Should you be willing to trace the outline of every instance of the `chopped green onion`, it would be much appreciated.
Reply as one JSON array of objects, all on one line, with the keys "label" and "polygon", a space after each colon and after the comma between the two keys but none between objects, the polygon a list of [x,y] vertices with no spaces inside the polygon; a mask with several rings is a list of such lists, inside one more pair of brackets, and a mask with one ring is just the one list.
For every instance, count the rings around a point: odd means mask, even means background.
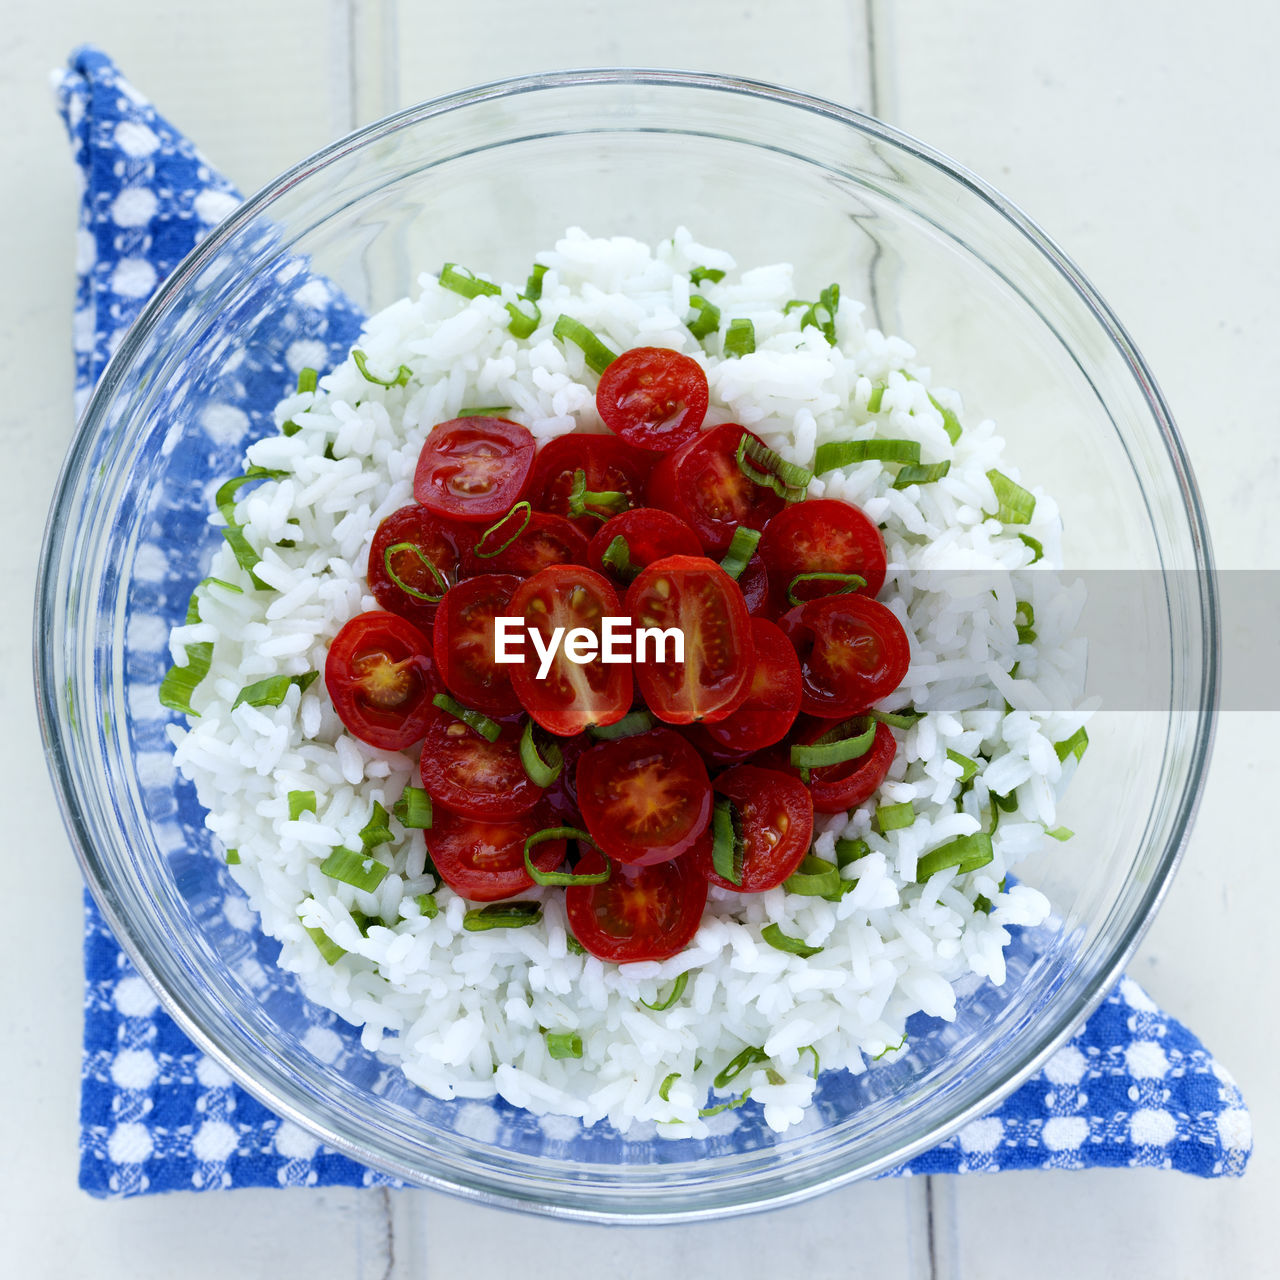
[{"label": "chopped green onion", "polygon": [[1016,811],[1018,804],[1016,787],[1006,795],[1002,795],[992,792],[991,797],[998,809],[1004,813],[1010,813]]},{"label": "chopped green onion", "polygon": [[[417,544],[409,541],[403,541],[386,546],[383,555],[384,567],[388,576],[397,587],[413,598],[430,603],[437,603],[443,599],[449,584],[433,561],[427,556]],[[393,565],[393,557],[404,552],[412,552],[428,571],[439,587],[439,592],[424,592],[411,585],[398,574]]]},{"label": "chopped green onion", "polygon": [[825,768],[859,758],[869,751],[874,741],[876,726],[872,721],[864,731],[847,737],[835,738],[831,735],[843,732],[843,725],[823,735],[813,744],[795,744],[790,747],[790,762],[792,766],[803,769]]},{"label": "chopped green onion", "polygon": [[523,298],[505,303],[505,308],[511,317],[507,327],[509,332],[518,339],[528,338],[535,332],[541,321],[541,310],[536,302],[527,298]]},{"label": "chopped green onion", "polygon": [[842,882],[838,866],[827,860],[811,854],[805,857],[796,871],[783,882],[783,888],[789,892],[804,896],[826,897],[831,894],[840,894]]},{"label": "chopped green onion", "polygon": [[721,797],[715,801],[713,813],[713,867],[718,876],[736,886],[741,884],[745,844],[740,827],[740,819],[729,797]]},{"label": "chopped green onion", "polygon": [[[496,522],[484,531],[474,546],[473,551],[478,558],[493,558],[505,551],[525,532],[532,519],[532,508],[529,500],[523,500],[513,505],[511,509]],[[489,538],[503,528],[519,512],[523,517],[518,528],[498,546],[492,549],[485,548],[485,544]]]},{"label": "chopped green onion", "polygon": [[286,470],[263,468],[255,465],[250,467],[242,474],[229,479],[219,486],[214,496],[214,504],[228,525],[234,524],[234,507],[238,499],[238,491],[247,483],[262,480],[283,478],[289,474]]},{"label": "chopped green onion", "polygon": [[771,489],[788,503],[802,500],[813,477],[813,472],[785,460],[777,453],[744,432],[739,442],[735,455],[738,467],[752,482]]},{"label": "chopped green onion", "polygon": [[669,1102],[669,1092],[672,1085],[676,1080],[680,1078],[680,1073],[674,1072],[666,1076],[659,1086],[658,1093],[661,1100],[665,1102]]},{"label": "chopped green onion", "polygon": [[349,884],[362,891],[372,892],[379,886],[389,870],[387,865],[361,852],[356,852],[343,847],[335,849],[320,867],[320,871],[329,878]]},{"label": "chopped green onion", "polygon": [[866,840],[859,838],[841,838],[836,840],[835,845],[836,860],[838,868],[843,868],[869,855],[870,847]]},{"label": "chopped green onion", "polygon": [[289,438],[299,433],[302,429],[300,424],[292,420],[286,420],[281,427],[281,432],[284,437]]},{"label": "chopped green onion", "polygon": [[684,321],[692,336],[700,340],[718,329],[720,318],[720,309],[699,294],[690,295],[690,310]]},{"label": "chopped green onion", "polygon": [[305,367],[299,370],[296,387],[297,393],[315,392],[318,385],[318,371],[310,367]]},{"label": "chopped green onion", "polygon": [[1020,600],[1016,602],[1014,619],[1019,643],[1033,643],[1036,637],[1036,632],[1034,631],[1035,613],[1033,605],[1029,602]]},{"label": "chopped green onion", "polygon": [[664,1012],[673,1007],[683,994],[687,986],[689,978],[688,970],[678,975],[674,981],[673,988],[666,999],[657,1003],[650,1003],[642,999],[639,1003],[652,1010],[658,1012]]},{"label": "chopped green onion", "polygon": [[199,585],[215,585],[225,589],[235,594],[243,594],[243,588],[236,584],[214,577],[206,577]]},{"label": "chopped green onion", "polygon": [[736,581],[745,569],[762,536],[760,531],[739,525],[735,530],[726,553],[720,564],[725,573]]},{"label": "chopped green onion", "polygon": [[316,793],[312,790],[290,790],[287,797],[289,815],[290,821],[297,821],[303,812],[317,813],[317,800]]},{"label": "chopped green onion", "polygon": [[566,933],[566,949],[571,954],[582,956],[588,954],[585,947],[570,933]]},{"label": "chopped green onion", "polygon": [[754,352],[756,348],[754,325],[750,319],[738,318],[731,321],[725,336],[723,349],[725,357],[740,357]]},{"label": "chopped green onion", "polygon": [[407,385],[412,376],[412,371],[407,365],[401,364],[398,369],[396,376],[390,379],[383,379],[370,372],[367,365],[367,355],[361,350],[357,348],[352,350],[352,357],[360,373],[368,382],[388,388]]},{"label": "chopped green onion", "polygon": [[884,393],[887,388],[886,384],[877,382],[873,384],[869,394],[866,407],[869,412],[874,414],[880,412]]},{"label": "chopped green onion", "polygon": [[986,473],[995,494],[999,507],[994,517],[1006,524],[1027,524],[1033,516],[1036,503],[1035,497],[1028,491],[997,470],[993,469]]},{"label": "chopped green onion", "polygon": [[446,693],[434,695],[433,705],[448,714],[464,722],[482,737],[491,743],[496,742],[501,733],[501,726],[495,721],[478,711],[465,707]]},{"label": "chopped green onion", "polygon": [[810,308],[813,304],[807,300],[799,299],[793,299],[785,303],[783,309],[784,315],[789,315],[793,310],[803,308]]},{"label": "chopped green onion", "polygon": [[243,527],[237,524],[230,524],[220,529],[220,533],[232,550],[237,563],[249,574],[256,590],[272,590],[270,586],[256,574],[256,569],[262,558],[252,547],[244,533]]},{"label": "chopped green onion", "polygon": [[882,834],[891,830],[907,828],[913,824],[915,816],[913,807],[910,802],[878,806],[876,810],[875,817],[877,825]]},{"label": "chopped green onion", "polygon": [[[159,687],[158,696],[161,706],[197,718],[200,714],[193,709],[190,702],[192,694],[208,673],[211,667],[214,644],[210,641],[184,646],[188,663],[184,666],[173,665],[165,674]],[[193,625],[201,621],[196,593],[189,598],[185,625]]]},{"label": "chopped green onion", "polygon": [[784,1076],[773,1068],[766,1068],[767,1082],[776,1086],[785,1084],[786,1080]]},{"label": "chopped green onion", "polygon": [[498,928],[514,928],[527,926],[537,922],[541,916],[542,908],[541,903],[525,900],[493,903],[481,908],[466,911],[463,922],[464,930],[475,932]]},{"label": "chopped green onion", "polygon": [[814,1077],[815,1081],[819,1077],[821,1068],[819,1055],[815,1046],[811,1045],[802,1046],[799,1051],[801,1053],[808,1052],[812,1054],[814,1061]]},{"label": "chopped green onion", "polygon": [[317,927],[310,927],[303,925],[305,932],[311,937],[322,957],[328,965],[332,966],[343,956],[347,954],[346,950],[333,941],[323,930]]},{"label": "chopped green onion", "polygon": [[752,1065],[769,1060],[769,1055],[760,1047],[748,1047],[735,1056],[713,1079],[713,1087],[718,1089],[725,1087]]},{"label": "chopped green onion", "polygon": [[955,866],[958,874],[966,874],[990,863],[994,857],[990,834],[978,832],[971,835],[957,837],[921,856],[917,863],[915,881],[922,884],[939,871]]},{"label": "chopped green onion", "polygon": [[946,755],[949,760],[960,766],[961,770],[959,781],[963,784],[968,782],[978,773],[978,765],[976,761],[951,749],[947,749]]},{"label": "chopped green onion", "polygon": [[974,911],[990,914],[993,905],[989,899],[984,895],[978,895],[973,901]]},{"label": "chopped green onion", "polygon": [[583,1056],[583,1044],[579,1033],[563,1032],[553,1032],[547,1031],[544,1036],[549,1056],[553,1059],[564,1059],[568,1058],[579,1059]]},{"label": "chopped green onion", "polygon": [[587,516],[592,516],[603,521],[609,518],[594,508],[603,508],[611,514],[618,514],[631,507],[626,492],[613,490],[595,491],[586,489],[586,472],[580,469],[574,471],[572,484],[567,501],[567,516],[571,519]]},{"label": "chopped green onion", "polygon": [[229,865],[237,865],[241,863],[241,858],[237,849],[233,848],[226,850],[224,857],[225,863]]},{"label": "chopped green onion", "polygon": [[1033,557],[1030,564],[1034,564],[1044,557],[1043,546],[1041,542],[1033,537],[1024,533],[1019,533],[1018,536],[1021,541],[1033,551]]},{"label": "chopped green onion", "polygon": [[1068,755],[1074,755],[1078,761],[1082,759],[1089,742],[1089,738],[1085,729],[1083,726],[1067,739],[1055,744],[1055,751],[1060,762],[1065,762]]},{"label": "chopped green onion", "polygon": [[610,877],[612,866],[608,858],[604,858],[605,868],[602,872],[586,874],[556,871],[544,872],[533,863],[530,852],[536,845],[552,840],[567,839],[588,843],[599,851],[599,846],[586,831],[568,826],[542,829],[530,835],[524,843],[524,861],[526,872],[536,884],[547,886],[595,885],[606,882]]},{"label": "chopped green onion", "polygon": [[602,563],[613,571],[616,575],[624,580],[629,581],[638,575],[639,569],[631,562],[629,545],[624,535],[619,534],[612,539],[601,557]]},{"label": "chopped green onion", "polygon": [[707,281],[717,283],[724,279],[725,273],[723,269],[704,267],[694,267],[690,273],[690,279],[693,284],[699,285]]},{"label": "chopped green onion", "polygon": [[414,829],[430,829],[433,821],[433,814],[431,797],[425,789],[407,785],[391,811],[403,827]]},{"label": "chopped green onion", "polygon": [[950,460],[944,460],[938,463],[921,465],[907,465],[900,469],[891,487],[900,490],[914,484],[924,484],[936,482],[946,476],[949,472],[951,464]]},{"label": "chopped green onion", "polygon": [[547,743],[545,749],[546,759],[539,752],[534,736],[535,722],[530,718],[526,723],[521,737],[520,750],[521,762],[526,774],[534,785],[544,789],[550,786],[559,778],[563,768],[563,754],[558,743],[553,741]]},{"label": "chopped green onion", "polygon": [[654,718],[647,711],[632,711],[618,721],[606,726],[591,726],[588,731],[593,738],[600,741],[611,741],[637,735],[648,731],[654,727]]},{"label": "chopped green onion", "polygon": [[600,374],[617,358],[617,354],[608,346],[588,327],[572,317],[562,313],[556,320],[553,330],[553,336],[563,341],[571,341],[582,350],[586,363],[595,373]]},{"label": "chopped green onion", "polygon": [[730,1110],[735,1109],[743,1105],[752,1096],[749,1088],[740,1096],[723,1103],[698,1110],[699,1118],[709,1118]]},{"label": "chopped green onion", "polygon": [[930,403],[942,416],[944,429],[953,445],[957,442],[962,432],[962,427],[956,415],[937,401],[932,394],[929,394]]},{"label": "chopped green onion", "polygon": [[439,280],[441,286],[469,299],[484,295],[498,295],[501,291],[500,286],[476,277],[468,268],[455,263],[445,263],[440,273]]},{"label": "chopped green onion", "polygon": [[895,728],[904,729],[909,729],[925,715],[911,706],[903,710],[892,712],[873,711],[869,713],[874,720]]},{"label": "chopped green onion", "polygon": [[762,940],[775,949],[807,959],[823,951],[824,947],[807,945],[803,940],[784,934],[776,923],[771,923],[762,929]]},{"label": "chopped green onion", "polygon": [[1058,826],[1051,828],[1045,827],[1046,834],[1055,840],[1060,842],[1064,842],[1071,839],[1075,834],[1071,829],[1064,826]]},{"label": "chopped green onion", "polygon": [[433,894],[429,893],[424,893],[415,896],[414,900],[419,909],[420,916],[429,919],[435,919],[439,913],[439,906]]},{"label": "chopped green onion", "polygon": [[920,463],[920,446],[918,442],[904,439],[870,439],[826,442],[818,447],[815,454],[814,472],[820,475],[828,471],[869,460],[914,464]]},{"label": "chopped green onion", "polygon": [[542,281],[548,269],[544,264],[534,263],[524,291],[524,296],[531,301],[540,301],[542,293]]},{"label": "chopped green onion", "polygon": [[511,412],[512,405],[494,405],[492,406],[484,406],[470,407],[459,409],[458,418],[466,418],[484,416],[498,416]]},{"label": "chopped green onion", "polygon": [[232,705],[232,709],[244,704],[256,707],[272,706],[277,707],[282,704],[290,687],[296,685],[302,693],[318,678],[318,672],[310,671],[300,675],[280,675],[269,677],[242,688]]},{"label": "chopped green onion", "polygon": [[835,320],[838,309],[840,289],[838,284],[832,284],[821,291],[817,302],[809,306],[801,320],[801,329],[812,326],[819,329],[829,344],[833,346],[837,343]]},{"label": "chopped green onion", "polygon": [[899,1051],[904,1047],[907,1041],[907,1037],[905,1032],[900,1041],[897,1045],[886,1046],[881,1052],[873,1057],[872,1061],[878,1061],[890,1053]]},{"label": "chopped green onion", "polygon": [[366,851],[393,840],[393,834],[387,824],[388,812],[379,802],[374,801],[370,820],[359,833],[363,849]]},{"label": "chopped green onion", "polygon": [[801,574],[792,579],[788,586],[787,595],[789,603],[793,606],[798,606],[806,602],[795,594],[800,584],[810,582],[833,582],[841,584],[837,590],[826,594],[836,595],[854,592],[867,585],[865,578],[858,574],[827,571],[816,571]]}]

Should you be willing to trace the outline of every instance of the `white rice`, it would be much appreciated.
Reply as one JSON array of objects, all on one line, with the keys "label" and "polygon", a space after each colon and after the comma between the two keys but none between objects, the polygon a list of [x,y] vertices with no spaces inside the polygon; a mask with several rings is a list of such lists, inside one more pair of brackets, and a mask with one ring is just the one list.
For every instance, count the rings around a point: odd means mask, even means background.
[{"label": "white rice", "polygon": [[[1060,763],[1053,746],[1078,728],[1085,648],[1072,634],[1082,602],[1044,573],[1031,574],[1037,640],[1018,645],[1012,590],[991,592],[991,572],[1023,568],[1033,558],[1019,531],[1043,542],[1046,566],[1058,562],[1058,508],[1039,488],[1032,524],[1009,530],[982,512],[998,507],[986,472],[995,467],[1020,480],[991,422],[968,423],[953,447],[934,401],[959,413],[959,396],[934,388],[908,343],[862,326],[859,303],[840,301],[837,347],[783,306],[800,289],[786,263],[736,273],[729,255],[695,243],[684,229],[655,249],[625,238],[593,239],[576,228],[540,259],[546,266],[538,332],[519,342],[506,330],[515,287],[467,302],[424,274],[418,299],[399,301],[370,319],[361,341],[371,372],[387,378],[404,363],[414,375],[404,388],[371,384],[348,359],[311,392],[287,397],[276,415],[301,427],[251,446],[247,461],[288,474],[245,491],[236,511],[272,591],[256,591],[227,547],[216,554],[210,574],[246,588],[240,595],[209,585],[200,594],[201,622],[172,632],[175,662],[197,641],[215,642],[212,669],[192,699],[200,718],[171,731],[179,767],[195,783],[212,832],[241,859],[232,872],[309,997],[362,1027],[365,1047],[398,1058],[408,1079],[440,1098],[502,1096],[514,1105],[627,1128],[651,1120],[666,1137],[705,1136],[700,1109],[749,1089],[776,1131],[799,1123],[814,1091],[812,1045],[824,1067],[858,1071],[902,1042],[910,1014],[954,1018],[957,983],[971,974],[1003,982],[1006,925],[1042,922],[1050,904],[1029,886],[999,887],[1009,868],[1042,845],[1074,762]],[[320,863],[339,844],[355,848],[376,800],[389,810],[418,771],[415,756],[371,749],[344,731],[319,680],[274,708],[230,707],[244,685],[271,675],[323,671],[329,641],[353,614],[376,607],[363,573],[377,523],[412,499],[413,470],[428,429],[468,406],[502,404],[542,442],[571,430],[599,430],[592,375],[577,348],[551,337],[561,310],[595,329],[615,349],[651,344],[685,351],[706,367],[712,395],[707,422],[742,421],[790,460],[807,466],[823,440],[879,435],[919,441],[924,462],[952,460],[944,480],[898,491],[879,462],[857,464],[814,480],[809,494],[853,501],[883,526],[890,567],[882,596],[911,636],[911,669],[887,708],[911,703],[926,715],[906,731],[882,793],[856,813],[817,819],[816,853],[831,857],[837,836],[862,836],[871,852],[842,873],[859,884],[837,904],[780,890],[745,896],[712,888],[703,923],[689,949],[665,962],[617,966],[568,951],[562,891],[530,890],[545,906],[539,925],[474,933],[462,929],[468,904],[426,874],[422,835],[391,823],[396,840],[378,850],[393,868],[373,895],[321,875]],[[994,832],[994,862],[966,876],[947,869],[916,885],[917,858],[946,841],[985,828],[989,794],[1016,789],[1018,808]],[[694,266],[722,267],[725,280],[695,287],[722,310],[721,330],[700,346],[684,325]],[[757,351],[722,360],[719,342],[731,319],[753,320]],[[883,836],[872,827],[874,804],[909,802],[914,824]],[[760,935],[768,923],[823,950],[807,960],[769,947]],[[550,1058],[543,1031],[578,1032],[585,1048],[581,1060]],[[769,1055],[717,1092],[711,1080],[746,1046]],[[957,812],[958,772],[946,751],[987,760]],[[305,929],[319,928],[348,953],[330,967]],[[318,810],[290,821],[287,795],[314,790]],[[667,1012],[646,1009],[687,972],[687,993]],[[441,911],[422,918],[414,897],[433,890]],[[361,935],[350,910],[383,919]],[[866,409],[874,383],[886,384],[878,414]]]}]

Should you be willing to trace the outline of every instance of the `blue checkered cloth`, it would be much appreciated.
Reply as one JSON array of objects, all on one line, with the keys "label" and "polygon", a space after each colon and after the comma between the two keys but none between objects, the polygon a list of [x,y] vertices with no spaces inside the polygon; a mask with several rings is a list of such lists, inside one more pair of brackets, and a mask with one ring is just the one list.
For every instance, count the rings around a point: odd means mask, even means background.
[{"label": "blue checkered cloth", "polygon": [[[86,991],[81,1113],[81,1186],[96,1196],[126,1196],[181,1189],[306,1185],[396,1185],[393,1180],[331,1151],[251,1098],[183,1035],[133,968],[86,894]],[[1160,1011],[1135,982],[1125,978],[1067,1045],[998,1109],[895,1172],[907,1175],[1107,1166],[1151,1166],[1211,1177],[1241,1175],[1251,1153],[1251,1120],[1233,1080],[1184,1026]],[[82,406],[112,350],[159,282],[240,199],[233,188],[120,74],[105,53],[84,47],[54,79],[57,98],[84,181],[77,245],[78,284],[74,328],[78,406]],[[324,305],[289,316],[290,340],[322,345],[334,362],[352,338],[359,316],[330,293]],[[510,1108],[503,1124],[518,1125],[528,1117]],[[245,404],[246,421],[261,410]]]}]

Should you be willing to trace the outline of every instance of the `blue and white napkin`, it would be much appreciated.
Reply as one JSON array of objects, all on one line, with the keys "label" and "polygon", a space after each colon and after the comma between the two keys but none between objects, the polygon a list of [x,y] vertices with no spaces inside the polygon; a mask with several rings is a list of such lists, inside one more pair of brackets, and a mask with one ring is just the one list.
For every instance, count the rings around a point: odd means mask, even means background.
[{"label": "blue and white napkin", "polygon": [[[253,1100],[182,1034],[135,971],[86,894],[86,994],[81,1109],[81,1186],[96,1196],[126,1196],[180,1189],[310,1185],[399,1185],[331,1150]],[[1147,1165],[1208,1177],[1239,1176],[1252,1150],[1250,1117],[1230,1075],[1183,1025],[1160,1011],[1135,982],[1125,978],[1071,1041],[1000,1107],[896,1172],[902,1175]],[[240,199],[230,183],[127,82],[104,53],[89,47],[78,50],[53,83],[84,183],[77,246],[78,283],[74,330],[77,407],[82,407],[114,347],[160,281]]]}]

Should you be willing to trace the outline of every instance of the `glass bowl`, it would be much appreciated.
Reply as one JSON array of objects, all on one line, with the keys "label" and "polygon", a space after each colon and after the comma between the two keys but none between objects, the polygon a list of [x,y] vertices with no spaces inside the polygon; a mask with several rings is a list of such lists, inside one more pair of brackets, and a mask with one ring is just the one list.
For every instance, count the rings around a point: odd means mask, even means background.
[{"label": "glass bowl", "polygon": [[[44,734],[68,826],[92,891],[122,944],[184,1030],[260,1100],[346,1154],[415,1183],[563,1216],[634,1221],[702,1218],[782,1203],[894,1167],[989,1109],[1036,1069],[1103,997],[1145,929],[1174,869],[1200,794],[1212,736],[1218,665],[1214,585],[1203,515],[1183,447],[1149,372],[1118,322],[1069,260],[1023,215],[971,174],[877,121],[819,100],[761,84],[697,74],[608,70],[538,76],[478,88],[405,111],[333,144],[251,198],[177,268],[124,339],[89,403],[56,493],[43,554],[37,616],[37,677]],[[417,273],[457,260],[500,279],[523,279],[533,254],[571,225],[656,242],[682,224],[746,264],[791,260],[802,289],[837,280],[868,304],[872,324],[909,338],[940,384],[961,389],[969,417],[993,416],[1024,476],[1044,482],[1063,510],[1066,565],[1098,574],[1125,569],[1145,586],[1131,629],[1144,668],[1159,673],[1143,697],[1095,717],[1091,747],[1061,816],[1077,833],[1069,853],[1022,870],[1055,904],[1052,924],[1015,936],[1006,984],[966,987],[954,1023],[924,1021],[899,1060],[859,1075],[825,1072],[806,1124],[776,1136],[750,1104],[711,1121],[713,1137],[679,1142],[519,1112],[501,1102],[441,1102],[408,1084],[395,1066],[362,1048],[358,1032],[301,998],[214,851],[191,787],[174,774],[154,689],[168,661],[165,640],[220,539],[207,520],[214,482],[241,469],[243,447],[271,427],[269,409],[321,341],[331,353],[352,336],[353,317],[414,291]],[[290,303],[307,271],[327,279],[335,318],[319,338],[290,338]],[[252,405],[246,414],[221,402],[230,385]]]}]

